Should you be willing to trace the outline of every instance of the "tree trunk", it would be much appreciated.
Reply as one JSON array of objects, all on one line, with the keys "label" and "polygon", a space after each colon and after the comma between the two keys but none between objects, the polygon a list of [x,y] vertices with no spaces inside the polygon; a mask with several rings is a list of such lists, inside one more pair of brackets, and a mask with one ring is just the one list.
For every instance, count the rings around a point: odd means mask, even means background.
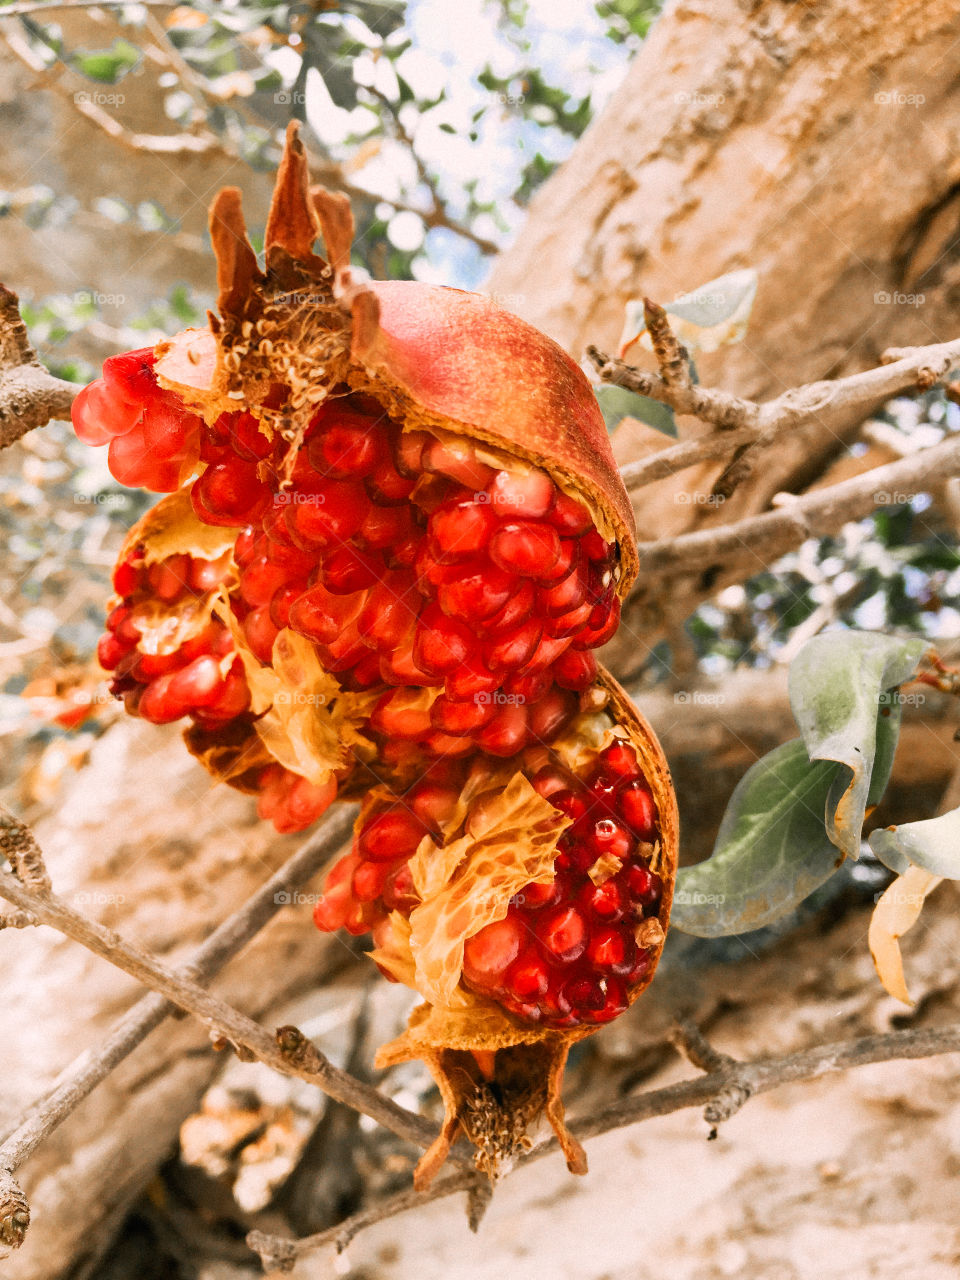
[{"label": "tree trunk", "polygon": [[[763,399],[805,382],[871,365],[888,345],[924,344],[956,337],[956,293],[960,280],[960,148],[956,145],[960,84],[949,72],[960,35],[960,11],[952,0],[828,0],[815,6],[771,0],[676,0],[656,23],[621,87],[567,162],[538,195],[515,243],[496,262],[487,288],[579,357],[588,343],[615,351],[627,300],[645,295],[663,303],[737,267],[756,267],[760,286],[745,342],[698,358],[700,381]],[[709,487],[721,465],[703,466],[642,490],[641,538],[660,537],[763,509],[777,490],[802,487],[817,475],[858,423],[839,434],[813,425],[778,443],[757,472],[720,510],[674,500],[682,489]],[[616,443],[625,458],[652,447],[643,434],[625,430]],[[697,433],[698,425],[686,419],[681,435]],[[647,619],[643,631],[656,631],[656,619]]]}]

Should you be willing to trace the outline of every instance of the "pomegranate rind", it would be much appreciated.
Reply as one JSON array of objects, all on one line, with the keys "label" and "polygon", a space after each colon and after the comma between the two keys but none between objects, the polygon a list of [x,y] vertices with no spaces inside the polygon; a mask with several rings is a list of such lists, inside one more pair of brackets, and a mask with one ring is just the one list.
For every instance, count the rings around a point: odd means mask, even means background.
[{"label": "pomegranate rind", "polygon": [[238,531],[202,523],[196,516],[191,501],[189,488],[184,488],[163,497],[130,529],[124,541],[118,560],[122,561],[138,546],[142,547],[142,558],[147,565],[158,563],[177,554],[187,554],[196,559],[215,561],[232,551]]}]

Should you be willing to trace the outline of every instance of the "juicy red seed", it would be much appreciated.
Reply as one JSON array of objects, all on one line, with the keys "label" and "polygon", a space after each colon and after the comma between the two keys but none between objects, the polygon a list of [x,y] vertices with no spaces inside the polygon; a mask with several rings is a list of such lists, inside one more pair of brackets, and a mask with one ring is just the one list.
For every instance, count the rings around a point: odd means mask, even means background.
[{"label": "juicy red seed", "polygon": [[535,741],[545,743],[551,741],[577,711],[577,699],[570,693],[554,688],[530,708],[530,720],[531,734]]},{"label": "juicy red seed", "polygon": [[423,467],[428,471],[442,474],[473,490],[483,490],[490,480],[493,473],[492,469],[478,460],[474,448],[466,442],[446,442],[433,439],[422,452]]},{"label": "juicy red seed", "polygon": [[553,526],[522,520],[502,524],[490,538],[489,553],[495,564],[505,571],[533,577],[549,572],[556,565],[561,553],[560,539]]},{"label": "juicy red seed", "polygon": [[430,714],[433,726],[442,732],[456,736],[471,734],[491,720],[497,709],[492,700],[482,701],[451,701],[442,695],[434,701]]},{"label": "juicy red seed", "polygon": [[371,495],[376,501],[387,505],[408,501],[417,481],[400,474],[389,458],[385,458],[376,465],[366,482]]},{"label": "juicy red seed", "polygon": [[417,477],[423,469],[423,451],[436,439],[425,431],[401,431],[395,446],[395,463],[401,474],[411,477]]},{"label": "juicy red seed", "polygon": [[551,682],[548,672],[541,671],[522,675],[514,675],[503,683],[503,691],[506,695],[529,704],[535,704],[548,692]]},{"label": "juicy red seed", "polygon": [[224,567],[216,561],[192,560],[189,576],[189,586],[196,592],[205,594],[215,589],[224,578]]},{"label": "juicy red seed", "polygon": [[[589,622],[593,607],[588,600],[576,608],[565,614],[554,617],[548,617],[546,621],[546,628],[551,637],[555,639],[562,639],[582,635]],[[578,645],[579,648],[585,649],[591,647],[586,645]]]},{"label": "juicy red seed", "polygon": [[607,560],[611,554],[611,545],[605,541],[596,529],[592,529],[581,539],[581,549],[588,559],[599,562]]},{"label": "juicy red seed", "polygon": [[625,905],[620,887],[611,879],[599,885],[588,882],[579,895],[579,901],[584,910],[605,921],[612,921],[621,918],[625,909]]},{"label": "juicy red seed", "polygon": [[289,609],[287,624],[292,630],[319,643],[327,645],[333,644],[344,635],[346,630],[356,618],[365,600],[363,593],[352,595],[339,595],[328,592],[322,585],[316,585],[298,596]]},{"label": "juicy red seed", "polygon": [[646,783],[638,781],[629,783],[621,790],[618,799],[618,808],[624,819],[633,831],[642,838],[649,838],[655,833],[656,819],[656,810],[652,795]]},{"label": "juicy red seed", "polygon": [[572,906],[561,906],[551,911],[536,924],[537,936],[544,947],[557,961],[568,963],[579,958],[586,946],[587,934],[586,928],[582,915]]},{"label": "juicy red seed", "polygon": [[626,886],[632,899],[646,905],[654,901],[659,896],[660,886],[660,878],[650,871],[647,867],[635,864],[628,868],[625,875]]},{"label": "juicy red seed", "polygon": [[432,756],[454,758],[476,754],[476,744],[471,737],[449,734],[436,731],[423,740],[423,748]]},{"label": "juicy red seed", "polygon": [[269,607],[261,606],[248,614],[243,623],[243,631],[247,642],[254,655],[262,662],[269,665],[272,659],[274,641],[278,634],[278,629],[271,619]]},{"label": "juicy red seed", "polygon": [[242,662],[237,658],[224,680],[216,700],[206,705],[203,709],[204,716],[220,720],[228,720],[246,711],[249,706],[249,692],[243,673]]},{"label": "juicy red seed", "polygon": [[455,581],[443,584],[438,588],[437,599],[441,609],[448,615],[459,618],[472,624],[489,618],[501,610],[510,596],[514,586],[512,575],[488,563],[472,561],[462,567],[461,572]]},{"label": "juicy red seed", "polygon": [[290,611],[293,605],[304,593],[307,589],[306,581],[295,581],[278,590],[270,602],[269,610],[271,619],[279,629],[288,626]]},{"label": "juicy red seed", "polygon": [[494,756],[507,757],[514,755],[529,743],[529,719],[526,707],[518,704],[508,704],[497,711],[495,715],[477,734],[477,741],[482,750]]},{"label": "juicy red seed", "polygon": [[238,456],[248,461],[258,461],[267,457],[273,451],[273,443],[260,428],[259,420],[250,413],[245,412],[237,414],[223,414],[218,421],[218,426],[222,425],[223,434],[233,450]]},{"label": "juicy red seed", "polygon": [[369,647],[388,652],[395,650],[415,619],[421,600],[414,584],[413,574],[408,570],[398,570],[387,574],[379,584],[371,589],[367,602],[358,618],[358,630],[361,638]]},{"label": "juicy red seed", "polygon": [[539,588],[536,597],[539,608],[552,617],[558,617],[579,608],[585,602],[587,590],[586,579],[579,567],[575,567],[553,585]]},{"label": "juicy red seed", "polygon": [[587,532],[592,526],[591,517],[583,505],[562,492],[558,492],[553,506],[548,517],[551,523],[564,534],[576,536]]},{"label": "juicy red seed", "polygon": [[112,575],[112,584],[115,592],[123,597],[133,594],[140,582],[140,572],[130,560],[124,560],[117,564]]},{"label": "juicy red seed", "polygon": [[434,677],[429,676],[418,667],[413,651],[414,633],[412,627],[401,640],[397,648],[390,653],[380,653],[380,669],[382,678],[387,684],[427,687],[434,683]]},{"label": "juicy red seed", "polygon": [[370,474],[379,462],[386,457],[386,441],[380,425],[360,415],[340,410],[330,425],[319,435],[310,440],[307,453],[311,464],[318,472],[340,479],[360,479]]},{"label": "juicy red seed", "polygon": [[594,967],[604,969],[616,969],[632,958],[628,951],[627,943],[632,940],[626,938],[622,932],[612,928],[604,928],[593,931],[587,949],[587,958]]},{"label": "juicy red seed", "polygon": [[448,819],[455,810],[459,796],[459,791],[435,781],[423,780],[408,792],[405,798],[406,802],[417,816],[430,827],[437,829]]},{"label": "juicy red seed", "polygon": [[146,440],[142,422],[123,435],[115,437],[110,441],[108,452],[108,466],[111,473],[118,482],[129,487],[141,487],[156,492],[172,492],[180,486],[183,459],[164,460],[154,457]]},{"label": "juicy red seed", "polygon": [[368,509],[369,501],[360,485],[349,481],[330,480],[322,482],[308,490],[294,490],[289,496],[294,500],[286,505],[285,517],[286,525],[295,542],[305,550],[346,542],[359,530]]},{"label": "juicy red seed", "polygon": [[587,805],[585,799],[580,795],[571,790],[563,790],[556,792],[549,797],[550,803],[553,807],[559,810],[572,819],[575,823],[584,817],[587,811]]},{"label": "juicy red seed", "polygon": [[136,425],[141,417],[142,409],[139,404],[131,404],[120,397],[115,388],[110,387],[104,379],[97,379],[81,390],[73,401],[71,415],[75,433],[82,442],[95,446],[106,444],[115,437],[124,435]]},{"label": "juicy red seed", "polygon": [[596,660],[592,653],[569,649],[552,664],[551,673],[555,681],[560,687],[580,693],[591,686],[597,678],[598,668]]},{"label": "juicy red seed", "polygon": [[514,585],[510,596],[502,608],[480,626],[479,630],[485,637],[496,638],[528,621],[533,617],[536,606],[536,589],[529,579],[521,578],[514,581]]},{"label": "juicy red seed", "polygon": [[408,862],[403,862],[389,873],[383,886],[382,897],[385,906],[389,911],[398,910],[406,914],[418,903],[412,873]]},{"label": "juicy red seed", "polygon": [[368,861],[362,861],[354,872],[352,879],[352,889],[354,897],[362,902],[371,902],[380,897],[386,880],[392,869],[390,863],[379,863]]},{"label": "juicy red seed", "polygon": [[101,667],[108,671],[113,670],[128,651],[128,646],[124,645],[112,634],[108,632],[100,637],[97,646],[97,657]]},{"label": "juicy red seed", "polygon": [[634,749],[627,743],[621,739],[617,739],[609,745],[600,757],[600,764],[606,773],[619,778],[638,778],[641,772]]},{"label": "juicy red seed", "polygon": [[428,604],[422,609],[418,619],[413,650],[415,661],[420,669],[431,676],[442,676],[457,669],[472,651],[476,640],[467,626],[448,616],[435,604]]},{"label": "juicy red seed", "polygon": [[549,977],[547,969],[543,961],[536,957],[520,958],[509,970],[505,982],[506,990],[519,1001],[529,1001],[537,999],[545,994],[549,985]]},{"label": "juicy red seed", "polygon": [[167,560],[150,566],[147,572],[147,577],[152,589],[152,594],[164,602],[169,603],[177,599],[187,585],[189,578],[189,556],[180,554],[171,556]]},{"label": "juicy red seed", "polygon": [[521,670],[529,663],[537,649],[542,636],[542,626],[537,619],[529,619],[511,630],[499,633],[495,638],[486,642],[483,646],[482,652],[485,663],[492,671]]},{"label": "juicy red seed", "polygon": [[129,403],[140,405],[162,399],[164,394],[159,387],[153,368],[156,358],[153,348],[147,347],[109,357],[103,364],[103,378],[113,390]]},{"label": "juicy red seed", "polygon": [[550,476],[540,469],[534,469],[525,475],[505,470],[498,471],[487,487],[487,492],[499,518],[504,519],[521,516],[527,519],[535,519],[546,515],[553,505],[556,495],[556,490]]},{"label": "juicy red seed", "polygon": [[244,601],[253,607],[268,605],[275,595],[287,582],[291,575],[285,568],[272,563],[264,554],[244,564],[240,574],[240,594]]},{"label": "juicy red seed", "polygon": [[464,973],[468,979],[480,985],[489,986],[499,985],[505,972],[517,957],[524,937],[523,927],[515,917],[509,915],[504,919],[487,925],[466,940],[464,948]]},{"label": "juicy red seed", "polygon": [[491,695],[500,685],[500,676],[489,671],[478,658],[469,657],[453,671],[447,674],[444,680],[444,690],[447,697],[454,701],[474,700]]},{"label": "juicy red seed", "polygon": [[381,556],[359,550],[348,543],[329,552],[323,559],[320,569],[320,581],[331,593],[346,594],[365,589],[382,579],[385,570]]},{"label": "juicy red seed", "polygon": [[578,978],[566,984],[563,990],[564,994],[572,1009],[577,1012],[596,1011],[602,1010],[606,1002],[606,993],[600,982],[589,978]]},{"label": "juicy red seed", "polygon": [[404,689],[396,689],[385,693],[374,706],[370,716],[370,723],[374,731],[393,737],[404,739],[416,739],[429,733],[432,727],[429,708],[421,705],[417,694]]},{"label": "juicy red seed", "polygon": [[410,509],[403,507],[386,507],[371,503],[356,538],[367,550],[386,550],[403,542],[412,536],[419,537],[419,531],[415,529]]},{"label": "juicy red seed", "polygon": [[236,459],[231,462],[214,464],[208,467],[193,486],[191,496],[194,509],[199,519],[206,523],[225,526],[242,525],[254,522],[263,512],[269,499],[269,490],[258,480],[254,465]]},{"label": "juicy red seed", "polygon": [[326,889],[314,907],[313,917],[316,927],[322,931],[333,932],[345,927],[355,910],[356,904],[349,885],[340,884]]},{"label": "juicy red seed", "polygon": [[448,499],[433,512],[428,521],[428,532],[432,539],[436,553],[445,562],[462,560],[483,552],[497,523],[496,518],[490,506],[479,504],[473,499]]},{"label": "juicy red seed", "polygon": [[518,896],[522,903],[517,903],[526,909],[535,910],[552,905],[559,900],[561,889],[560,883],[555,879],[545,883],[530,883],[523,888]]},{"label": "juicy red seed", "polygon": [[634,845],[634,839],[626,828],[611,818],[604,817],[595,821],[585,837],[589,847],[599,858],[606,854],[623,859],[628,856]]},{"label": "juicy red seed", "polygon": [[551,568],[541,571],[537,576],[539,582],[549,587],[566,580],[574,570],[579,567],[579,549],[577,541],[572,539],[562,539],[560,543],[560,553],[555,563]]},{"label": "juicy red seed", "polygon": [[366,823],[360,833],[357,847],[362,856],[373,861],[388,862],[400,857],[406,857],[413,853],[427,831],[426,824],[405,806],[395,806],[382,811]]},{"label": "juicy red seed", "polygon": [[624,985],[615,978],[605,978],[606,991],[602,1007],[594,1011],[585,1009],[585,1017],[587,1021],[597,1024],[602,1024],[612,1020],[625,1011],[629,1003]]}]

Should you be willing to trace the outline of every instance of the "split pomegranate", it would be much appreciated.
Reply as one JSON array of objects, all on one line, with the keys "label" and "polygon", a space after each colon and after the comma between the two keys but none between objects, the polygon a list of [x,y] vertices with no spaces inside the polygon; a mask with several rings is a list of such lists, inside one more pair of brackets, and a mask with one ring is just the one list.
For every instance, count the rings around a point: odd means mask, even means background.
[{"label": "split pomegranate", "polygon": [[[637,563],[633,516],[592,390],[577,366],[548,338],[478,295],[410,282],[354,282],[348,264],[353,221],[343,198],[309,187],[306,159],[293,125],[278,177],[262,268],[246,238],[237,191],[220,192],[212,210],[211,233],[218,259],[219,316],[150,350],[113,357],[73,406],[77,434],[90,444],[109,444],[109,467],[119,482],[170,493],[192,535],[179,541],[143,525],[122,555],[100,658],[129,710],[159,723],[186,718],[188,746],[214,775],[258,796],[258,813],[286,833],[308,827],[336,797],[364,800],[352,851],[331,870],[314,916],[319,929],[372,934],[381,971],[425,995],[405,1037],[382,1050],[382,1065],[423,1056],[444,1090],[448,1121],[418,1169],[418,1186],[433,1175],[461,1123],[494,1167],[497,1154],[456,1101],[463,1089],[494,1080],[504,1110],[545,1108],[573,1168],[583,1171],[582,1154],[563,1126],[558,1090],[568,1044],[620,1014],[650,980],[660,955],[676,863],[676,808],[656,737],[594,657],[614,633]],[[327,242],[329,265],[313,251],[318,232]]]}]

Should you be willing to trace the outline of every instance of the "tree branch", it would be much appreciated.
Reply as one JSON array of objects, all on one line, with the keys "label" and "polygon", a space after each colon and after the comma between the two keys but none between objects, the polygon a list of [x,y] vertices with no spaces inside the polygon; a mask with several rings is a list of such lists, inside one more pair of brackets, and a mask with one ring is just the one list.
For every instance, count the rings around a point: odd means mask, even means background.
[{"label": "tree branch", "polygon": [[31,430],[45,425],[52,419],[68,419],[72,402],[80,388],[75,384],[54,377],[42,366],[29,340],[19,312],[19,296],[0,283],[0,449],[10,446]]},{"label": "tree branch", "polygon": [[[658,374],[637,369],[590,346],[587,353],[603,380],[666,404],[679,413],[694,416],[716,428],[712,433],[677,444],[622,468],[622,474],[628,489],[635,490],[699,462],[725,458],[747,444],[769,445],[782,431],[795,430],[813,422],[840,428],[859,412],[866,416],[890,397],[907,390],[928,390],[960,360],[960,339],[921,348],[895,349],[884,353],[882,366],[838,380],[816,382],[792,389],[764,404],[679,380],[669,374],[666,362]],[[659,358],[670,363],[661,324]]]},{"label": "tree branch", "polygon": [[[704,1076],[624,1099],[588,1118],[569,1125],[575,1136],[582,1140],[691,1107],[705,1106],[704,1118],[711,1127],[708,1137],[715,1136],[716,1127],[752,1098],[787,1083],[818,1078],[858,1066],[885,1061],[926,1058],[960,1051],[960,1026],[901,1031],[831,1043],[778,1058],[739,1062],[709,1048],[706,1057],[718,1064]],[[290,1271],[299,1257],[332,1242],[340,1252],[361,1229],[454,1193],[469,1190],[478,1175],[465,1171],[439,1178],[426,1192],[403,1191],[346,1219],[337,1226],[299,1240],[252,1231],[246,1241],[259,1255],[266,1269]],[[519,1160],[515,1167],[523,1167],[560,1150],[553,1138]],[[680,1038],[700,1056],[706,1042],[698,1029],[687,1026],[680,1031]]]}]

